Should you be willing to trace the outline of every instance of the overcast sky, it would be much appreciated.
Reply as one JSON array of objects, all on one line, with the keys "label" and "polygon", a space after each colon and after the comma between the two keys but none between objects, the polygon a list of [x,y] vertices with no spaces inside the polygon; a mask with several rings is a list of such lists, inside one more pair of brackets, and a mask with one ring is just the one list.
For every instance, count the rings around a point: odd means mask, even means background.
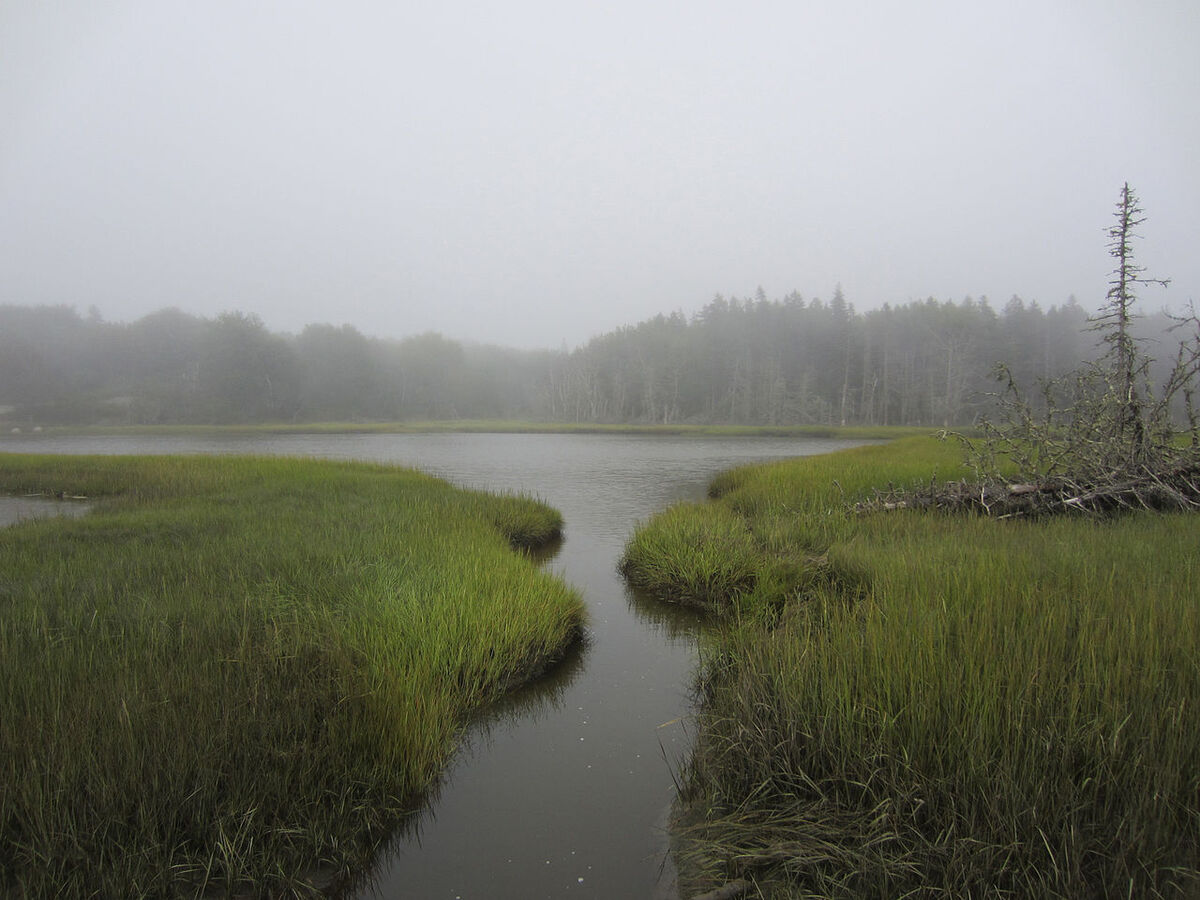
[{"label": "overcast sky", "polygon": [[0,303],[95,305],[107,320],[129,321],[168,305],[206,316],[234,309],[258,314],[273,331],[297,331],[310,322],[350,323],[369,335],[399,337],[434,330],[456,339],[528,347],[574,346],[603,331],[677,309],[692,314],[716,294],[829,297],[838,283],[858,310],[922,298],[988,297],[998,308],[1014,293],[1049,307],[1073,294],[1089,309],[1102,301],[1110,268],[1105,235],[1123,181],[1135,186],[1147,215],[1138,259],[1173,286],[1144,294],[1152,307],[1200,299],[1200,2],[1196,0],[975,0],[666,2],[291,0],[0,0]]}]

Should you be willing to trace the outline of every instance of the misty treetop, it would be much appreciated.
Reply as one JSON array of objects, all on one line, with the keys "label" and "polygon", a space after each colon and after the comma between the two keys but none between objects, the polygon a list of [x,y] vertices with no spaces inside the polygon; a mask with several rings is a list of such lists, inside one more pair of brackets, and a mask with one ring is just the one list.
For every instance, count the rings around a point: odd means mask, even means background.
[{"label": "misty treetop", "polygon": [[[693,316],[664,315],[599,336],[571,351],[523,351],[463,344],[432,332],[396,341],[369,337],[348,325],[311,324],[298,335],[272,334],[256,316],[233,311],[209,319],[166,308],[131,323],[106,322],[94,308],[82,316],[72,307],[0,305],[0,416],[13,426],[68,423],[145,424],[440,420],[467,418],[599,423],[958,425],[970,422],[982,411],[998,360],[1028,383],[1065,374],[1095,354],[1095,336],[1086,332],[1088,312],[1072,300],[1049,308],[1014,297],[997,310],[986,300],[923,300],[858,313],[838,288],[828,302],[793,294],[771,301],[760,289],[754,298],[716,297]],[[1138,322],[1144,334],[1155,335],[1172,324],[1165,314]]]},{"label": "misty treetop", "polygon": [[830,301],[806,301],[797,293],[772,302],[760,290],[754,299],[716,298],[689,320],[680,315],[662,316],[596,339],[560,362],[555,372],[551,417],[572,420],[762,424],[935,424],[971,420],[976,388],[983,389],[994,361],[1015,352],[1036,376],[1084,356],[1087,342],[1079,333],[1087,315],[1074,303],[1047,311],[1014,297],[999,315],[985,300],[956,303],[930,300],[857,313],[838,289]]},{"label": "misty treetop", "polygon": [[467,348],[433,333],[392,342],[366,337],[350,326],[309,325],[297,336],[272,334],[256,316],[232,311],[207,320],[171,308],[158,311],[129,324],[107,323],[93,312],[84,318],[68,307],[0,306],[0,415],[15,425],[45,423],[164,424],[237,424],[328,420],[355,421],[533,415],[533,410],[522,398],[527,376],[521,371],[535,356],[494,348]]}]

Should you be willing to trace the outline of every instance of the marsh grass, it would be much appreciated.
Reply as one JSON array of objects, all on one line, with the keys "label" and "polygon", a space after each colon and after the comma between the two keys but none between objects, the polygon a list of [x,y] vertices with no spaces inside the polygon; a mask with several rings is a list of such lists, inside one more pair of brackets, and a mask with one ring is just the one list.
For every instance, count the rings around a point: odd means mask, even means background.
[{"label": "marsh grass", "polygon": [[[693,516],[692,536],[702,532],[706,518],[751,537],[734,554],[753,585],[726,604],[726,621],[704,652],[699,741],[685,776],[685,867],[698,884],[749,876],[766,896],[873,897],[1191,897],[1200,893],[1200,723],[1193,708],[1200,693],[1200,617],[1195,588],[1200,547],[1200,519],[1184,514],[1130,514],[1103,521],[1080,517],[1030,523],[904,511],[853,514],[844,505],[889,482],[904,486],[958,477],[953,447],[921,439],[733,471],[716,480],[712,503],[666,514],[644,525],[629,546],[670,540],[676,515]],[[791,552],[796,577],[781,577],[777,560]],[[802,578],[805,558],[821,577]]]},{"label": "marsh grass", "polygon": [[582,605],[576,593],[511,548],[543,541],[561,530],[559,513],[529,499],[465,492],[417,472],[383,466],[290,459],[187,457],[45,457],[0,455],[0,490],[85,494],[96,506],[80,520],[40,520],[0,531],[0,883],[4,896],[191,896],[206,892],[271,896],[314,893],[347,878],[438,776],[467,714],[559,657],[581,629]]}]

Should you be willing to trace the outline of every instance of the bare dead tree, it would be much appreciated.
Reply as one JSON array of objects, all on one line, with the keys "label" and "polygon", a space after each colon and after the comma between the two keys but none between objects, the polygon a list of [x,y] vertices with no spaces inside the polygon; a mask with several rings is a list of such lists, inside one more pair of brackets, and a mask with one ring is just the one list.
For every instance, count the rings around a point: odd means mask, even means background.
[{"label": "bare dead tree", "polygon": [[1126,181],[1116,208],[1116,222],[1109,230],[1109,252],[1118,262],[1111,276],[1105,307],[1092,321],[1091,329],[1100,332],[1108,350],[1101,362],[1110,375],[1108,387],[1116,392],[1115,415],[1110,425],[1116,430],[1112,440],[1129,454],[1128,464],[1136,465],[1147,451],[1146,414],[1152,410],[1153,404],[1145,405],[1139,395],[1139,382],[1145,379],[1150,360],[1139,348],[1130,329],[1137,288],[1141,285],[1168,286],[1169,280],[1146,277],[1144,267],[1134,262],[1133,241],[1137,235],[1135,229],[1146,221],[1135,194]]},{"label": "bare dead tree", "polygon": [[1103,512],[1119,508],[1200,509],[1200,416],[1194,402],[1200,374],[1200,321],[1193,306],[1186,315],[1175,316],[1174,330],[1184,331],[1171,372],[1157,388],[1149,378],[1151,360],[1130,328],[1139,286],[1168,284],[1168,280],[1149,277],[1135,261],[1133,247],[1137,227],[1146,221],[1134,192],[1126,182],[1116,209],[1116,222],[1109,230],[1109,251],[1116,261],[1104,307],[1090,321],[1106,350],[1098,358],[1065,378],[1039,381],[1042,403],[1032,404],[1004,365],[995,371],[1003,388],[992,396],[995,413],[980,422],[981,438],[958,435],[977,480],[879,496],[867,507],[925,506],[974,509],[993,515],[1021,515],[1072,511]]}]

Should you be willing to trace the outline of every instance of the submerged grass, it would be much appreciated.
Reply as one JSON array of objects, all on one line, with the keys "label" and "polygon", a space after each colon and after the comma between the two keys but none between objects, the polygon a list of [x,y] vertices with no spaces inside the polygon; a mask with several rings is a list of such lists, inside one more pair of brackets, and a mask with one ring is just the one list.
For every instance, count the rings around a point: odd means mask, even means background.
[{"label": "submerged grass", "polygon": [[[956,449],[924,438],[733,471],[716,480],[710,504],[676,507],[638,529],[622,562],[636,582],[654,581],[667,596],[694,601],[684,586],[738,572],[725,595],[702,598],[728,614],[704,653],[699,741],[685,778],[686,808],[679,819],[689,868],[698,883],[750,877],[764,896],[861,897],[1192,897],[1200,894],[1200,722],[1193,709],[1200,692],[1200,609],[1196,597],[1200,516],[1136,514],[1103,521],[1080,517],[1034,522],[899,511],[854,515],[845,505],[890,482],[904,486],[959,477]],[[708,541],[708,530],[738,538]]]},{"label": "submerged grass", "polygon": [[559,513],[527,498],[461,491],[421,473],[384,466],[291,459],[187,457],[45,457],[0,454],[0,491],[87,494],[96,509],[82,520],[40,520],[0,531],[0,894],[7,896],[192,896],[207,891],[267,896],[315,893],[348,876],[438,776],[467,712],[535,673],[563,651],[581,629],[582,603],[573,591],[511,548],[547,540],[561,529]]}]

